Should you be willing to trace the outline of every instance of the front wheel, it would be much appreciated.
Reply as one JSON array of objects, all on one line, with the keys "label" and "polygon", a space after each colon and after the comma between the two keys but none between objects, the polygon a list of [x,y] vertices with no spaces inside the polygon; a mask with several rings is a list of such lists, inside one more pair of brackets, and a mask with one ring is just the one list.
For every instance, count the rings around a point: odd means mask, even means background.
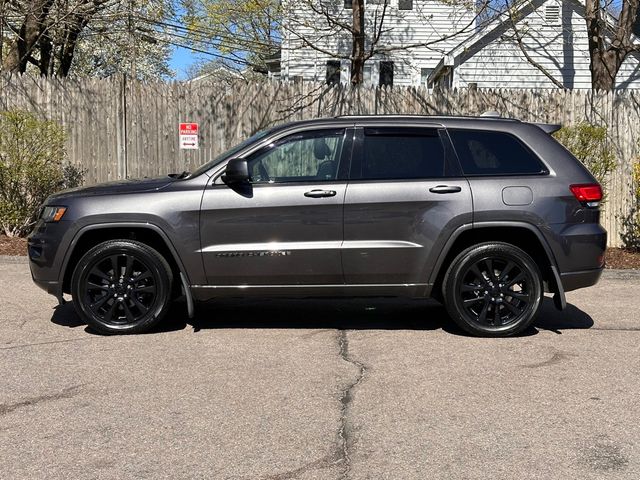
[{"label": "front wheel", "polygon": [[521,249],[506,243],[493,242],[476,245],[465,250],[455,258],[447,272],[443,284],[443,293],[446,307],[450,316],[462,329],[471,334],[479,336],[507,336],[519,333],[531,325],[542,304],[543,293],[541,273],[533,259]]},{"label": "front wheel", "polygon": [[131,240],[110,240],[97,245],[84,254],[74,270],[71,283],[71,290],[74,306],[79,315],[93,328],[102,333],[140,333],[149,329],[160,321],[168,309],[171,297],[172,272],[167,262],[157,251],[145,244]]}]

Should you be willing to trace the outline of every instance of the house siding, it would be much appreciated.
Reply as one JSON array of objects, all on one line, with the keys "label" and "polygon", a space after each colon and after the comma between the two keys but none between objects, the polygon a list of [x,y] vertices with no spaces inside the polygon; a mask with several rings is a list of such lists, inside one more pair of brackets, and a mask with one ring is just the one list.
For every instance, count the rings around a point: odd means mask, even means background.
[{"label": "house siding", "polygon": [[[390,0],[379,46],[392,48],[388,53],[374,55],[364,66],[370,72],[368,83],[378,85],[380,61],[394,61],[394,85],[416,85],[420,83],[420,68],[434,68],[445,53],[475,33],[474,11],[464,6],[428,0],[413,0],[413,10],[398,10],[398,0]],[[306,81],[324,81],[326,73],[326,62],[341,57],[342,67],[341,82],[349,82],[350,55],[352,46],[350,34],[343,30],[332,30],[322,16],[313,12],[302,2],[296,2],[284,7],[287,12],[286,24],[291,26],[292,32],[286,32],[283,37],[282,48],[282,80],[291,80],[300,78]],[[365,9],[365,30],[369,37],[373,29],[375,15],[382,11],[383,5],[366,4]],[[332,0],[332,15],[346,23],[351,24],[351,11],[343,9],[343,0]],[[306,38],[316,46],[333,54],[332,56],[305,45],[301,38]],[[410,44],[430,44],[406,50],[401,48]],[[464,31],[450,38],[443,38],[460,31]]]},{"label": "house siding", "polygon": [[[546,2],[521,20],[517,25],[525,48],[530,57],[567,88],[572,89],[591,89],[590,61],[584,7],[576,2],[569,1],[557,2],[552,0]],[[486,36],[476,45],[458,55],[455,61],[452,87],[465,87],[475,83],[478,88],[558,88],[543,72],[528,61],[513,38],[513,30],[504,28],[497,32]],[[628,57],[618,72],[615,85],[619,88],[640,88],[640,70],[638,57],[634,55]],[[549,25],[545,19],[545,9],[546,5],[560,5],[561,23],[556,25]]]}]

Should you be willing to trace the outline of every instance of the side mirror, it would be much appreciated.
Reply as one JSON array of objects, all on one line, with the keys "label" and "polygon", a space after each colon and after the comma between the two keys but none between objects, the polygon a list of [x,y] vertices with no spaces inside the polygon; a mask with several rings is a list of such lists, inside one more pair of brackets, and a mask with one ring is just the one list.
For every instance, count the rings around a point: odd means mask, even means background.
[{"label": "side mirror", "polygon": [[250,180],[247,160],[243,158],[236,158],[230,160],[227,164],[224,173],[221,178],[224,182],[228,184],[239,183],[245,182]]}]

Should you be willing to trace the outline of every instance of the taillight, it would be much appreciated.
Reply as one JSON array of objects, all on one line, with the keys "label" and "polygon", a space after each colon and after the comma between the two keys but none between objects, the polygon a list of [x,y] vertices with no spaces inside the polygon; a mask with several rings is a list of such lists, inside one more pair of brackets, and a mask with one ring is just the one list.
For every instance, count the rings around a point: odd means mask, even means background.
[{"label": "taillight", "polygon": [[576,185],[571,185],[570,189],[573,194],[578,201],[585,203],[590,207],[597,207],[603,196],[601,186],[598,184],[578,184]]}]

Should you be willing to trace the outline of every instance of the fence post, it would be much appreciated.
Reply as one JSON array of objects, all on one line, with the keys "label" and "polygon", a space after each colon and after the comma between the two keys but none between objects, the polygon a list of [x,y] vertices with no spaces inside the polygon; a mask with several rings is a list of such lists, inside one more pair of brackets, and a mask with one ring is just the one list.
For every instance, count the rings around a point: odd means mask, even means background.
[{"label": "fence post", "polygon": [[119,85],[119,103],[117,125],[117,175],[118,179],[126,179],[128,176],[128,152],[127,109],[127,86],[126,75],[117,78]]}]

